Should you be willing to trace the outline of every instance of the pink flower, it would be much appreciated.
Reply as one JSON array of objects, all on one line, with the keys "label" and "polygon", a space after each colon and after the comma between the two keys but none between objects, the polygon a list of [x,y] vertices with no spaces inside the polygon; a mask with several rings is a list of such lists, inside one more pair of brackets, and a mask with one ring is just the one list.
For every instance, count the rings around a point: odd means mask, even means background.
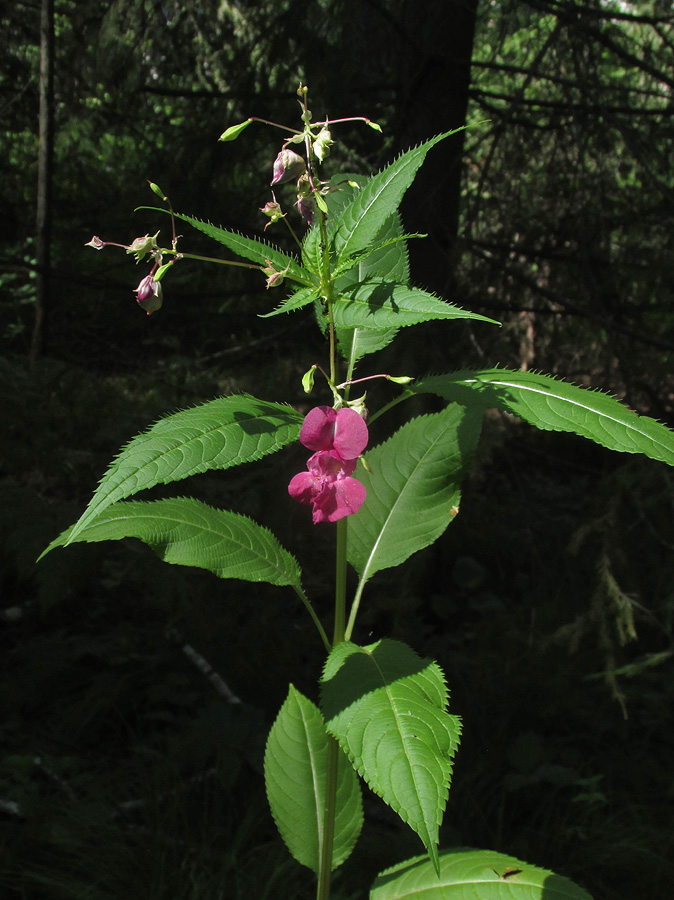
[{"label": "pink flower", "polygon": [[160,282],[156,281],[150,274],[142,279],[135,291],[137,294],[137,301],[140,307],[149,315],[150,315],[162,306],[163,298],[163,291]]},{"label": "pink flower", "polygon": [[356,461],[367,445],[368,439],[368,429],[360,415],[351,408],[343,408],[337,411],[325,405],[310,411],[304,421],[300,434],[300,441],[306,448],[317,451],[307,461],[307,471],[293,477],[288,488],[290,496],[302,503],[313,505],[313,524],[325,521],[334,522],[359,510],[366,497],[366,490],[362,483],[351,477],[356,467]]},{"label": "pink flower", "polygon": [[303,158],[293,151],[286,148],[278,153],[273,165],[273,178],[270,185],[278,184],[298,179],[306,170],[306,164]]}]

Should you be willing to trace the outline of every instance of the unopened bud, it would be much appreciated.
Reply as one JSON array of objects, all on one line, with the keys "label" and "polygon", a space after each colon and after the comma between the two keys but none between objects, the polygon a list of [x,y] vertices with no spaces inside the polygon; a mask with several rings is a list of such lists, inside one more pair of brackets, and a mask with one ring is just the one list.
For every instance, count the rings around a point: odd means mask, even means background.
[{"label": "unopened bud", "polygon": [[280,204],[276,200],[274,194],[272,194],[273,200],[267,202],[263,208],[259,209],[266,216],[271,220],[265,225],[265,232],[268,226],[277,222],[286,215],[282,212]]},{"label": "unopened bud", "polygon": [[312,366],[304,375],[302,379],[302,385],[304,392],[308,394],[312,391],[314,384],[314,374],[316,369],[316,365],[312,365]]},{"label": "unopened bud", "polygon": [[314,143],[314,152],[319,161],[322,163],[329,153],[330,146],[333,142],[332,141],[330,132],[326,125],[320,131]]},{"label": "unopened bud", "polygon": [[152,277],[151,274],[142,279],[135,291],[137,294],[137,301],[140,307],[149,315],[161,308],[163,300],[163,290],[161,284]]},{"label": "unopened bud", "polygon": [[90,241],[85,244],[85,246],[90,246],[95,249],[100,250],[105,247],[105,243],[97,236],[93,236]]},{"label": "unopened bud", "polygon": [[305,174],[300,177],[297,184],[298,192],[298,197],[296,205],[298,210],[309,226],[311,226],[314,212],[315,212],[316,202],[315,198],[308,175]]},{"label": "unopened bud", "polygon": [[158,197],[164,201],[168,199],[166,195],[158,185],[150,181],[148,181],[150,188]]},{"label": "unopened bud", "polygon": [[273,178],[270,185],[282,183],[297,179],[306,171],[306,165],[304,159],[292,150],[284,149],[278,155],[273,166]]},{"label": "unopened bud", "polygon": [[366,406],[366,392],[360,398],[345,402],[346,406],[352,409],[359,414],[366,423],[368,419],[368,410]]},{"label": "unopened bud", "polygon": [[261,271],[267,276],[266,287],[267,289],[281,285],[288,270],[289,266],[282,270],[277,270],[269,259],[265,259],[266,266]]},{"label": "unopened bud", "polygon": [[306,222],[308,226],[311,226],[315,209],[314,197],[300,197],[296,204],[299,212]]}]

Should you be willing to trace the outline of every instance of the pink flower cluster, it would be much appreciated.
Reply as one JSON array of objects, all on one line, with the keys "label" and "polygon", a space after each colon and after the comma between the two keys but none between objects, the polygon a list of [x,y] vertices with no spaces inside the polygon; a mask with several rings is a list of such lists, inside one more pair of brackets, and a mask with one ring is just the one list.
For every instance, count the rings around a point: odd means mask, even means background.
[{"label": "pink flower cluster", "polygon": [[307,471],[295,475],[290,482],[288,489],[290,496],[302,503],[313,505],[313,524],[321,522],[335,522],[358,511],[365,499],[366,490],[362,483],[351,477],[356,467],[357,459],[366,447],[368,440],[368,427],[359,414],[349,407],[336,410],[326,406],[313,408],[306,416],[300,432],[300,442],[309,449],[316,451],[307,462]]}]

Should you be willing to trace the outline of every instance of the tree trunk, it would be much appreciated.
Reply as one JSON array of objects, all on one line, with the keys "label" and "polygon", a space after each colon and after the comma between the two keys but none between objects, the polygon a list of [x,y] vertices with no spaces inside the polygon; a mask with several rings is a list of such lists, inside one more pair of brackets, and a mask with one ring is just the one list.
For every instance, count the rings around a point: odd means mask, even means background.
[{"label": "tree trunk", "polygon": [[[401,21],[406,40],[401,44],[400,69],[402,84],[398,106],[399,120],[395,130],[402,150],[436,134],[462,126],[466,120],[477,9],[477,0],[429,0],[422,4],[415,0],[406,0]],[[456,248],[459,218],[464,131],[443,142],[431,151],[403,205],[402,210],[406,231],[428,233],[428,239],[409,243],[413,277],[450,300],[453,288],[453,252]]]},{"label": "tree trunk", "polygon": [[36,232],[36,254],[37,270],[35,316],[30,354],[31,364],[34,364],[44,349],[47,318],[50,302],[51,196],[54,135],[53,68],[54,36],[54,0],[41,0],[40,43],[41,48],[40,65],[39,130]]}]

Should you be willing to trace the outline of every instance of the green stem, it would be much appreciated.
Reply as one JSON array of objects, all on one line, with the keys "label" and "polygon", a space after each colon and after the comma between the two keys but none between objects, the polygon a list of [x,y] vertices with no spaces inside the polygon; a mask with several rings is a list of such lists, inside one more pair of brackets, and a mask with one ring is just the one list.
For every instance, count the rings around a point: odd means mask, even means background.
[{"label": "green stem", "polygon": [[[173,255],[176,261],[180,259],[187,259],[207,262],[230,266],[239,267],[263,271],[263,267],[258,264],[241,262],[210,257],[196,254],[186,253],[163,249],[162,255]],[[285,278],[295,282],[304,286],[310,286],[312,282],[289,273],[285,273]]]},{"label": "green stem", "polygon": [[359,582],[351,608],[348,623],[345,630],[344,637],[345,640],[350,640],[352,634],[362,595],[365,584],[365,580],[363,577]]},{"label": "green stem", "polygon": [[288,221],[287,216],[283,215],[283,221],[289,230],[299,249],[302,250],[302,244],[296,233]]},{"label": "green stem", "polygon": [[175,255],[177,259],[189,259],[220,264],[260,270],[260,264],[246,263],[209,257],[200,255],[175,251],[166,251],[165,249],[164,254],[170,253]]},{"label": "green stem", "polygon": [[310,601],[301,587],[293,585],[293,588],[309,613],[320,635],[322,642],[329,653],[331,649],[331,645],[326,633]]},{"label": "green stem", "polygon": [[347,549],[348,519],[342,518],[337,524],[336,571],[335,594],[335,615],[333,639],[333,647],[344,641],[346,593]]},{"label": "green stem", "polygon": [[337,770],[339,746],[336,740],[332,736],[327,735],[328,744],[327,749],[324,821],[323,838],[317,887],[316,900],[329,900],[331,883],[334,829],[336,806]]},{"label": "green stem", "polygon": [[[327,735],[328,744],[327,749],[323,836],[319,869],[316,900],[329,900],[330,893],[335,823],[338,761],[339,757],[339,746],[335,739]],[[344,640],[345,625],[347,552],[348,519],[341,519],[337,525],[335,596],[335,614],[333,640],[333,648]]]},{"label": "green stem", "polygon": [[417,395],[414,392],[407,390],[400,395],[381,408],[369,417],[368,424],[372,424],[378,418],[403,401]]}]

